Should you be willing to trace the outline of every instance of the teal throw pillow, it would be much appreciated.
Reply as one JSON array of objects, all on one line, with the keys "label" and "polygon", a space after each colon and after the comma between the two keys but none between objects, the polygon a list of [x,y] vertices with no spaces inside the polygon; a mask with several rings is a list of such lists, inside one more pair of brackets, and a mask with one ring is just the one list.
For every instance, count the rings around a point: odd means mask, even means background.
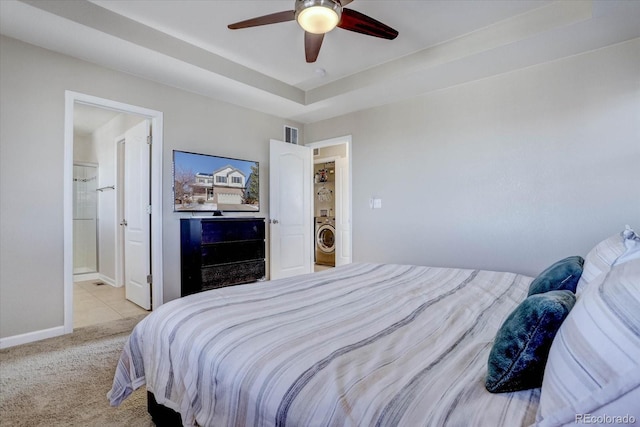
[{"label": "teal throw pillow", "polygon": [[584,260],[581,256],[571,256],[556,262],[546,269],[535,278],[530,285],[528,296],[547,292],[553,290],[569,290],[575,293],[577,285],[583,270]]},{"label": "teal throw pillow", "polygon": [[493,393],[508,392],[540,387],[542,382],[546,362],[552,342],[562,323],[577,300],[573,292],[566,290],[558,290],[527,297],[507,318],[497,333],[488,361],[488,371],[485,384],[487,390]]}]

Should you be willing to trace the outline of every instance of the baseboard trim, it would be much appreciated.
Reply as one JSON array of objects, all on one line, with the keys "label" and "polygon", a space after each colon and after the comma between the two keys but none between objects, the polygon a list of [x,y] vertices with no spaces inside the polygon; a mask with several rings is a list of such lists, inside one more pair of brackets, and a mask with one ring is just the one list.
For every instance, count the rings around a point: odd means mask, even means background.
[{"label": "baseboard trim", "polygon": [[27,333],[3,338],[0,338],[0,349],[8,348],[19,345],[59,336],[65,334],[64,327],[62,326]]},{"label": "baseboard trim", "polygon": [[105,275],[101,274],[99,274],[99,280],[113,287],[118,287],[116,284],[115,280]]},{"label": "baseboard trim", "polygon": [[83,273],[75,274],[73,275],[73,279],[74,283],[77,282],[84,281],[95,280],[99,279],[99,274],[94,272],[95,273]]}]

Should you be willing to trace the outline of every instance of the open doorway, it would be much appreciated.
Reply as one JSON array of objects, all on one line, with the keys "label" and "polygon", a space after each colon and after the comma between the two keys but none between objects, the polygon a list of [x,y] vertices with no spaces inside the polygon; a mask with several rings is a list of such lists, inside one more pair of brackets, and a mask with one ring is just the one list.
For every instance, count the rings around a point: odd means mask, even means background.
[{"label": "open doorway", "polygon": [[[66,95],[65,144],[65,254],[64,258],[65,278],[65,333],[72,332],[73,328],[90,324],[96,319],[111,320],[113,316],[128,317],[159,306],[162,302],[161,197],[162,113],[155,111],[68,91]],[[80,317],[79,305],[94,312]],[[127,254],[126,241],[135,242]],[[143,307],[136,310],[137,306],[125,300],[125,298]],[[127,270],[137,276],[132,280]],[[133,165],[127,168],[127,158]],[[127,194],[133,202],[127,204]],[[141,298],[137,287],[143,291]]]},{"label": "open doorway", "polygon": [[271,279],[287,277],[313,272],[315,243],[314,234],[314,177],[313,152],[319,148],[344,145],[346,156],[335,156],[335,255],[334,262],[336,266],[347,264],[352,261],[351,248],[351,135],[312,143],[304,146],[270,139],[269,186],[269,195],[270,265],[269,274]]},{"label": "open doorway", "polygon": [[351,251],[351,166],[350,150],[351,136],[347,136],[312,143],[305,145],[313,149],[314,174],[313,179],[313,235],[314,271],[319,271],[339,265],[349,264],[352,260]]}]

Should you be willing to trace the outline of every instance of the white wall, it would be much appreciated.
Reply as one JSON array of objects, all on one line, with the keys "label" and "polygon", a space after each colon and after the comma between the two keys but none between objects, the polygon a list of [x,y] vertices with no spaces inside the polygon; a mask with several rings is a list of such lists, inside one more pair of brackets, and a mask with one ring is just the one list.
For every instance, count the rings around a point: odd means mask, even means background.
[{"label": "white wall", "polygon": [[74,134],[74,162],[79,162],[92,163],[97,164],[98,162],[96,151],[92,139],[92,135],[80,134]]},{"label": "white wall", "polygon": [[[558,257],[585,253],[593,244],[630,223],[640,229],[640,40],[432,93],[415,99],[305,126],[299,140],[309,142],[350,134],[353,138],[353,260],[475,267],[535,274]],[[62,217],[64,118],[64,90],[72,90],[164,112],[163,211],[164,300],[179,297],[179,216],[172,211],[171,152],[175,149],[259,160],[263,177],[268,177],[268,139],[282,139],[282,124],[300,125],[80,61],[4,37],[0,41],[0,338],[63,325],[63,221]],[[37,171],[37,185],[15,185],[25,171]],[[268,190],[263,178],[261,215],[268,216]],[[382,197],[382,210],[369,210],[370,195]]]},{"label": "white wall", "polygon": [[[0,38],[0,200],[0,338],[8,337],[63,326],[63,174],[64,118],[65,89],[164,112],[163,195],[163,254],[164,296],[166,301],[178,297],[180,292],[179,241],[179,218],[189,214],[175,214],[172,209],[172,150],[177,149],[260,161],[261,167],[260,176],[268,177],[268,140],[282,138],[283,125],[302,126],[282,119],[206,98],[198,95],[97,66],[5,37]],[[259,216],[268,216],[268,183],[263,180],[261,187],[262,209]],[[36,185],[15,185],[26,171],[38,172]]]},{"label": "white wall", "polygon": [[[306,143],[347,134],[353,135],[353,261],[375,261],[516,271],[533,275],[562,256],[583,255],[597,242],[623,228],[627,222],[640,230],[640,38],[596,51],[443,90],[403,102],[372,109],[305,126]],[[382,209],[370,210],[368,201],[373,194],[382,199]]]}]

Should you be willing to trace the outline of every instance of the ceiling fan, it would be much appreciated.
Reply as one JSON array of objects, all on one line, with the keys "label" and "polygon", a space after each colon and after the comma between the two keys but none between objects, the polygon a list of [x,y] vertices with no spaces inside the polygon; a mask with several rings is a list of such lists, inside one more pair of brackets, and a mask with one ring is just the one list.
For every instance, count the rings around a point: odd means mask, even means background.
[{"label": "ceiling fan", "polygon": [[337,27],[367,35],[392,40],[397,37],[398,31],[366,15],[351,9],[343,8],[354,0],[295,0],[295,10],[279,12],[242,21],[228,25],[228,29],[239,29],[290,21],[296,20],[305,31],[305,56],[308,63],[316,62],[324,37],[324,34]]}]

